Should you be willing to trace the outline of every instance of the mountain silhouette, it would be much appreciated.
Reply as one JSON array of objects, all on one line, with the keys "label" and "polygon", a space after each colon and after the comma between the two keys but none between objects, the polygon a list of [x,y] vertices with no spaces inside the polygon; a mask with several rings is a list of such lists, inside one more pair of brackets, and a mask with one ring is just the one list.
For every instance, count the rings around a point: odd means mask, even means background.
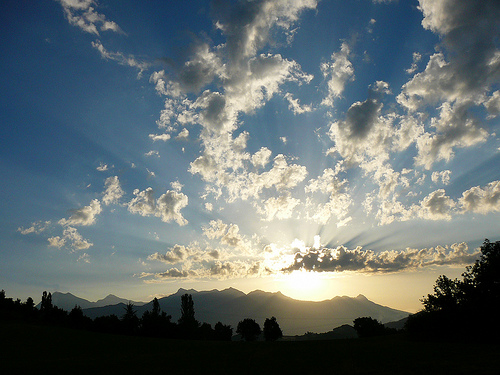
[{"label": "mountain silhouette", "polygon": [[[254,319],[262,326],[266,318],[275,316],[285,335],[300,335],[309,331],[319,333],[328,332],[337,327],[347,324],[352,324],[353,320],[359,317],[369,316],[383,323],[396,321],[407,317],[409,313],[377,304],[360,295],[355,298],[344,296],[318,302],[296,300],[286,296],[279,292],[273,293],[257,290],[246,294],[233,288],[223,290],[197,291],[192,289],[188,290],[180,288],[175,294],[159,299],[160,308],[172,317],[173,322],[180,318],[180,297],[184,294],[191,294],[193,298],[196,317],[197,321],[209,323],[213,326],[219,321],[236,329],[238,322],[246,318]],[[101,307],[84,308],[84,314],[92,318],[99,316],[115,314],[120,317],[123,315],[126,301],[119,304]],[[135,304],[135,309],[139,318],[145,311],[152,309],[152,301],[143,305]]]},{"label": "mountain silhouette", "polygon": [[[93,302],[87,300],[76,296],[70,293],[53,292],[52,295],[52,304],[67,311],[71,311],[75,306],[80,306],[84,311],[85,309],[98,308],[113,305],[121,304],[125,304],[130,301],[110,294],[103,299]],[[135,306],[143,305],[145,302],[132,302]],[[41,302],[35,307],[40,308]]]}]

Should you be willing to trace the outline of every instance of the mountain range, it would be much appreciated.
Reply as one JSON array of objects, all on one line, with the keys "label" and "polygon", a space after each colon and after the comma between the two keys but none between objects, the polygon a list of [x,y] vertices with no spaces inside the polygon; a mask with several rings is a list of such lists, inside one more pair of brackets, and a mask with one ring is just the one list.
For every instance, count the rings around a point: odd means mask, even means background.
[{"label": "mountain range", "polygon": [[[91,302],[85,299],[81,298],[69,293],[54,292],[52,295],[52,304],[69,312],[76,306],[78,306],[85,310],[86,309],[97,308],[116,305],[121,304],[125,304],[129,302],[129,300],[117,297],[117,296],[110,294],[104,298],[99,300],[95,302]],[[136,306],[140,306],[146,304],[143,302],[131,302]],[[35,307],[40,308],[41,302]]]},{"label": "mountain range", "polygon": [[[331,299],[318,302],[296,300],[286,296],[279,292],[273,293],[257,290],[246,294],[233,288],[223,290],[197,291],[192,289],[188,290],[180,288],[176,293],[158,300],[162,310],[172,316],[172,321],[176,322],[180,317],[180,306],[182,294],[192,294],[196,318],[199,322],[207,322],[213,326],[219,321],[236,329],[238,322],[246,318],[255,319],[262,328],[265,319],[275,316],[285,335],[299,335],[309,332],[323,333],[346,324],[353,325],[353,320],[359,317],[369,316],[383,323],[393,322],[406,318],[410,313],[377,304],[360,295],[356,297],[339,296]],[[123,299],[110,295],[104,299],[96,302],[90,302],[67,293],[54,292],[52,296],[53,304],[69,311],[76,305],[82,307],[84,314],[92,318],[114,314],[120,317],[124,314],[125,307],[129,300]],[[148,303],[132,302],[139,318],[147,310],[152,310],[152,301]]]}]

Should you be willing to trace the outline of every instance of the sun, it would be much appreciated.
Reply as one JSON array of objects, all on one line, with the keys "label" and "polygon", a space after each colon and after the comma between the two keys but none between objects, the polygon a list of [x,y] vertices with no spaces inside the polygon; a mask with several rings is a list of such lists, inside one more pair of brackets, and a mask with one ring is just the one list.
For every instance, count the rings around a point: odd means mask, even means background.
[{"label": "sun", "polygon": [[326,283],[323,277],[316,272],[301,270],[297,270],[283,276],[283,284],[282,288],[283,293],[295,299],[304,300],[320,300],[324,293],[324,288],[326,287]]}]

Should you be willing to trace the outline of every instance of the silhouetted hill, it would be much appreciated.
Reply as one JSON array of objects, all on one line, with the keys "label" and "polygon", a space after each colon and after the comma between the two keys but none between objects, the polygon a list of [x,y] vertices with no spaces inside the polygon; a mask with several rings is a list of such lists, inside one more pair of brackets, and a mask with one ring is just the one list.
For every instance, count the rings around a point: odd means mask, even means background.
[{"label": "silhouetted hill", "polygon": [[[76,306],[80,306],[83,310],[94,308],[101,308],[107,306],[120,304],[127,304],[129,300],[117,297],[111,294],[102,299],[95,302],[92,302],[69,293],[54,292],[52,295],[52,304],[69,312]],[[135,306],[143,305],[143,302],[132,302]],[[38,309],[40,307],[40,303],[37,306]]]},{"label": "silhouetted hill", "polygon": [[358,338],[358,335],[356,331],[353,326],[346,324],[332,330],[328,332],[322,333],[317,333],[309,332],[303,335],[292,336],[288,336],[283,338],[284,341],[296,341],[319,340],[349,339]]},{"label": "silhouetted hill", "polygon": [[403,329],[407,320],[408,320],[408,317],[406,317],[398,321],[388,322],[383,325],[388,328],[391,328],[399,330]]},{"label": "silhouetted hill", "polygon": [[[219,321],[225,324],[230,324],[235,330],[239,321],[245,318],[251,318],[256,320],[262,328],[265,319],[275,316],[285,335],[298,335],[310,331],[319,333],[326,332],[346,324],[350,324],[358,317],[369,316],[383,323],[395,321],[408,317],[409,313],[377,304],[360,295],[354,298],[343,296],[319,302],[303,301],[296,300],[286,296],[279,292],[271,293],[258,290],[246,294],[233,288],[223,290],[199,291],[193,290],[180,289],[174,294],[158,300],[163,311],[172,316],[172,320],[176,322],[180,316],[180,296],[187,293],[192,295],[195,306],[196,319],[201,322],[207,322],[213,326]],[[83,309],[86,316],[93,317],[114,314],[120,317],[123,313],[124,306],[115,305],[98,308]],[[137,316],[141,317],[145,310],[152,310],[152,302],[140,306],[136,306]]]}]

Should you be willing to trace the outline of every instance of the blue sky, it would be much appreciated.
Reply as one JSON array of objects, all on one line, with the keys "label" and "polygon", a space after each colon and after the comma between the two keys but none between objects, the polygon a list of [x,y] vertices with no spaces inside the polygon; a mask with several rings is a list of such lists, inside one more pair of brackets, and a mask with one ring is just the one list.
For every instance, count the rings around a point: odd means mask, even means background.
[{"label": "blue sky", "polygon": [[68,291],[94,301],[109,293],[138,300],[169,294],[181,287],[278,291],[295,298],[316,300],[361,293],[376,302],[416,312],[439,274],[458,277],[476,258],[483,239],[498,240],[500,201],[500,142],[498,137],[500,106],[500,70],[499,29],[500,7],[496,1],[469,2],[465,0],[373,1],[284,0],[268,1],[147,1],[44,0],[36,2],[5,1],[1,15],[0,173],[3,177],[0,237],[0,285],[9,296],[38,298],[43,290]]}]

